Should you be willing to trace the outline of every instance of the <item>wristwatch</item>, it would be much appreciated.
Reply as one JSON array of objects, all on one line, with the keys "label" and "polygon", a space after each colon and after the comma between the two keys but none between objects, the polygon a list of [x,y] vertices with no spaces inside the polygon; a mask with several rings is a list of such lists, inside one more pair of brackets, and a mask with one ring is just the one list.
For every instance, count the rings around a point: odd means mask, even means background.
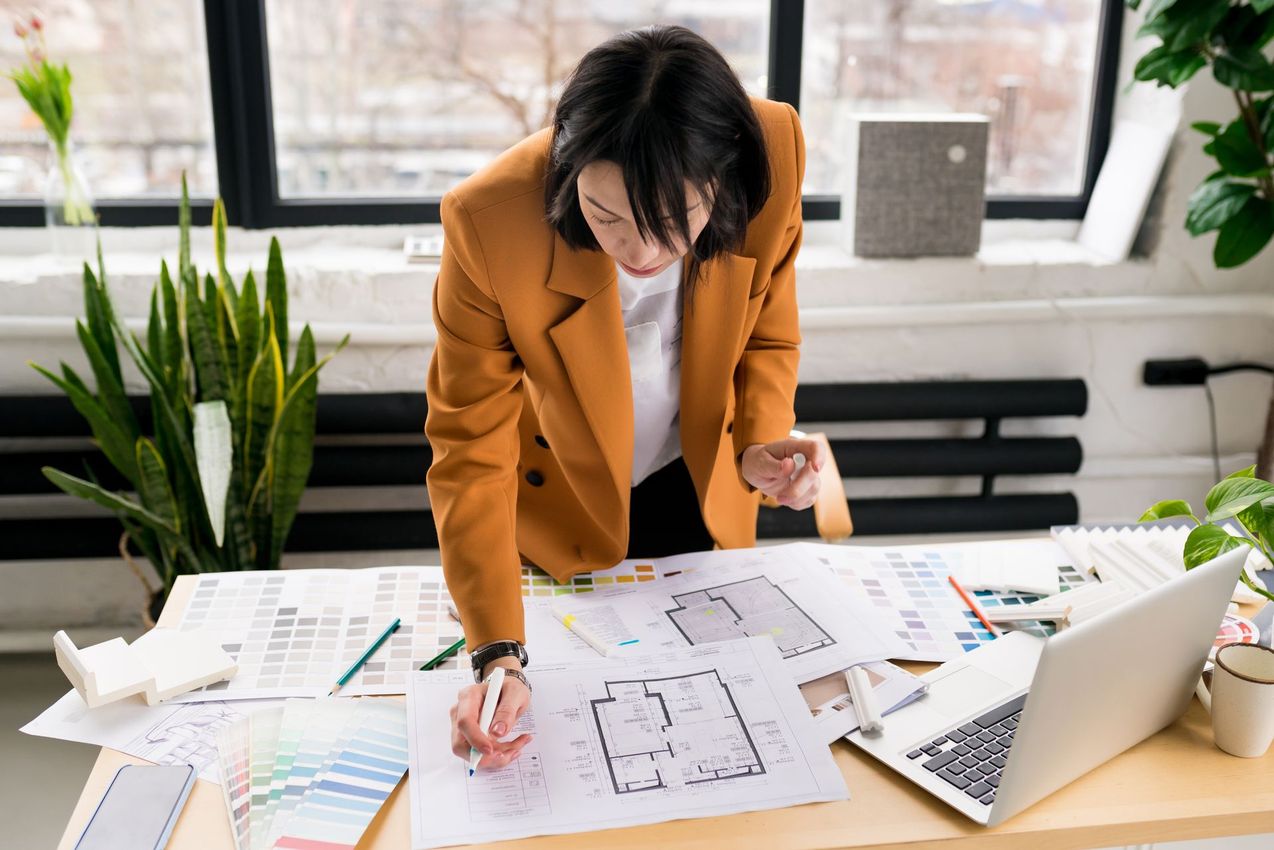
[{"label": "wristwatch", "polygon": [[516,657],[524,668],[529,662],[529,658],[525,649],[521,644],[514,641],[496,641],[477,650],[471,656],[471,660],[475,681],[481,683],[485,667],[493,661],[503,657]]}]

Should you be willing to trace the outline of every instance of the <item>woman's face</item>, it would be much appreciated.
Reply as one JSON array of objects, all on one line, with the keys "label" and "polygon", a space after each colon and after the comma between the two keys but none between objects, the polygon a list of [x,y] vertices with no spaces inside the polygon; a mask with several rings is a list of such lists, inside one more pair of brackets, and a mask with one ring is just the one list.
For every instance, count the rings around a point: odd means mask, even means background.
[{"label": "woman's face", "polygon": [[[577,192],[581,211],[603,251],[620,263],[632,277],[650,277],[658,274],[687,253],[690,243],[678,244],[676,252],[659,243],[643,241],[632,215],[620,166],[615,162],[598,160],[584,166],[577,179]],[[700,234],[710,218],[712,200],[701,197],[688,182],[686,188],[686,208],[692,243]]]}]

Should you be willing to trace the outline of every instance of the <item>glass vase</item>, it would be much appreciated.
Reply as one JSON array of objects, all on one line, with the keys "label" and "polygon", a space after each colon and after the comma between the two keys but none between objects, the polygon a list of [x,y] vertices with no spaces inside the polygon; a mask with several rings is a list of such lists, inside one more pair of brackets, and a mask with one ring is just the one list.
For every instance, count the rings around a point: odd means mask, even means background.
[{"label": "glass vase", "polygon": [[73,143],[68,140],[65,146],[61,147],[51,141],[49,145],[50,164],[45,189],[45,218],[51,241],[51,248],[54,253],[77,260],[89,260],[95,256],[96,216],[93,197],[81,170]]}]

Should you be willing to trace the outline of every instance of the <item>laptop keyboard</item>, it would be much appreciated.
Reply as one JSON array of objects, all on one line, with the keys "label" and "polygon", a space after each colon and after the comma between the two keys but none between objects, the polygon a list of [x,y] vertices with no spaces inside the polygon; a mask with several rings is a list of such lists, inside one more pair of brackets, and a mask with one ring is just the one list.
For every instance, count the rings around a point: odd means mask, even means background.
[{"label": "laptop keyboard", "polygon": [[1024,694],[906,753],[907,758],[914,760],[924,758],[922,766],[974,800],[989,807],[994,801],[1001,775],[1026,698]]}]

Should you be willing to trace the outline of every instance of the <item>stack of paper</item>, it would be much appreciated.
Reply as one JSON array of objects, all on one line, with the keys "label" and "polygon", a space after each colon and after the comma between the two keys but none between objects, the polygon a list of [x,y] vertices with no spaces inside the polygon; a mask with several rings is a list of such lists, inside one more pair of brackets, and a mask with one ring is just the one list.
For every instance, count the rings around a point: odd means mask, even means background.
[{"label": "stack of paper", "polygon": [[402,702],[386,700],[290,699],[280,707],[259,711],[219,730],[216,735],[223,790],[238,850],[292,850],[353,848],[407,769],[406,714]]}]

